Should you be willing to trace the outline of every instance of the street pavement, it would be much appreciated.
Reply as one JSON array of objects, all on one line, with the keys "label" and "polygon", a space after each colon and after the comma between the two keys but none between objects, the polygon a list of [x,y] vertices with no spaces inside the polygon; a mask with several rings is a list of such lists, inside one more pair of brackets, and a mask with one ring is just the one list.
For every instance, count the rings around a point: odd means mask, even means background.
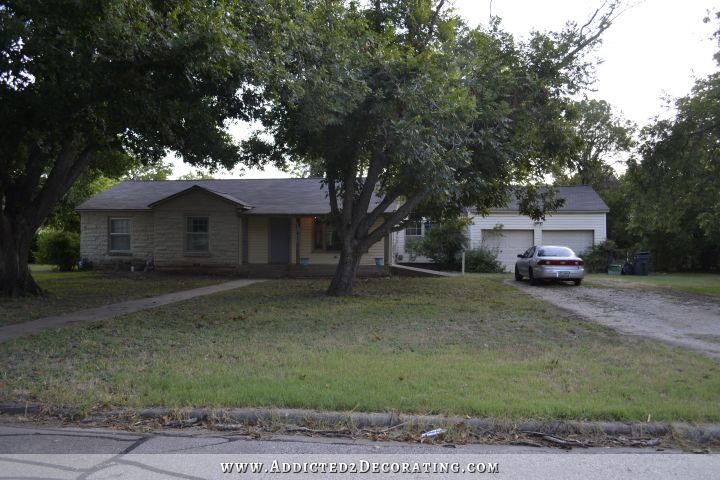
[{"label": "street pavement", "polygon": [[[720,457],[716,454],[689,454],[676,450],[596,448],[565,450],[519,446],[472,444],[455,446],[298,436],[270,436],[256,439],[226,432],[213,432],[198,428],[137,433],[111,429],[44,426],[25,423],[0,423],[0,478],[52,479],[161,478],[228,478],[228,467],[237,476],[237,469],[256,468],[259,473],[244,473],[253,478],[321,477],[346,478],[358,476],[349,473],[354,467],[362,478],[476,478],[491,474],[493,478],[612,479],[717,479],[720,471]],[[391,473],[405,469],[410,473]]]}]

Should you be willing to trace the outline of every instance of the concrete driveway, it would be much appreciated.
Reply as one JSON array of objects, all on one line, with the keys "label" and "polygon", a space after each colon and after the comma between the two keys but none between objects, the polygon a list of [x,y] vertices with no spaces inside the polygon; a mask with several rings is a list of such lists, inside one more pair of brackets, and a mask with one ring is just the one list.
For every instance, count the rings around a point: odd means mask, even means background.
[{"label": "concrete driveway", "polygon": [[589,320],[608,326],[624,334],[642,336],[703,353],[712,357],[720,358],[720,298],[716,298],[675,291],[650,288],[627,287],[622,289],[607,285],[586,285],[577,287],[569,283],[551,284],[532,286],[526,281],[519,282],[509,279],[507,283],[530,295],[534,296]]}]

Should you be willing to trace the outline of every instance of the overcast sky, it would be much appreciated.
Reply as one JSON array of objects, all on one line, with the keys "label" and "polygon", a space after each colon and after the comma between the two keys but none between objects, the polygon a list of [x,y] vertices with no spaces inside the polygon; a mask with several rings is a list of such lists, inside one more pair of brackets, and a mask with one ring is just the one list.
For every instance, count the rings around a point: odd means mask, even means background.
[{"label": "overcast sky", "polygon": [[[709,39],[717,26],[716,22],[702,23],[708,11],[718,11],[720,4],[719,0],[644,0],[623,13],[603,36],[603,43],[597,53],[602,62],[597,69],[597,82],[588,96],[609,101],[617,111],[641,126],[646,125],[655,116],[669,116],[662,98],[683,96],[689,93],[695,78],[700,78],[718,70],[712,55],[719,49],[716,41]],[[454,0],[456,11],[472,26],[480,24],[486,25],[491,14],[502,19],[501,27],[521,39],[533,30],[547,31],[560,30],[570,19],[582,25],[603,0]],[[288,175],[273,169],[264,171],[245,171],[244,178],[264,178]],[[191,170],[179,161],[174,161],[175,177]],[[237,177],[241,170],[237,168],[233,173],[218,172],[215,177]],[[238,133],[245,129],[234,128]]]}]

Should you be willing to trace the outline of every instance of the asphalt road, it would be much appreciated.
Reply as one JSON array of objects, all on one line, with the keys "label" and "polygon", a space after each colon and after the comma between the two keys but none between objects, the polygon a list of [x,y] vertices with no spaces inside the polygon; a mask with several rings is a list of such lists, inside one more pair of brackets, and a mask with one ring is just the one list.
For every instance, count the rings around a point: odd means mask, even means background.
[{"label": "asphalt road", "polygon": [[[330,473],[356,467],[363,478],[476,478],[491,474],[492,478],[515,479],[535,478],[570,479],[716,479],[720,466],[720,456],[713,454],[688,454],[678,451],[657,451],[653,449],[617,449],[603,448],[565,451],[554,449],[493,445],[468,445],[448,446],[289,436],[281,436],[258,439],[197,429],[162,431],[150,433],[134,433],[108,429],[88,429],[14,424],[0,424],[0,478],[56,479],[231,478],[221,470],[231,468],[236,477],[238,467],[252,468],[249,463],[255,464],[260,473],[242,475],[257,478],[319,477],[346,478],[357,476],[350,473]],[[391,473],[393,469],[407,469],[412,473]]]}]

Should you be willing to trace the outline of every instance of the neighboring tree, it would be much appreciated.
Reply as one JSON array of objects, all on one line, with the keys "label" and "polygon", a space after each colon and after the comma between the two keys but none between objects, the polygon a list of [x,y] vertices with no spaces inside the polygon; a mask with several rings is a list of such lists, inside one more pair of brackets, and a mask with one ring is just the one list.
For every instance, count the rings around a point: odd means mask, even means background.
[{"label": "neighboring tree", "polygon": [[172,173],[172,165],[161,161],[145,164],[129,157],[125,159],[119,158],[111,167],[103,170],[89,169],[83,172],[69,190],[61,199],[44,222],[42,226],[55,230],[80,233],[80,216],[75,210],[78,206],[93,196],[112,187],[119,181],[128,180],[166,180]]},{"label": "neighboring tree", "polygon": [[265,49],[248,40],[255,32],[264,33],[266,1],[147,0],[60,0],[46,1],[10,0],[0,3],[0,117],[3,123],[0,132],[0,296],[40,292],[26,265],[32,236],[75,182],[88,169],[104,172],[128,154],[143,162],[158,161],[168,149],[178,152],[185,161],[200,167],[215,165],[231,168],[238,158],[238,150],[223,126],[227,118],[246,118],[246,112],[256,104],[258,89],[247,88],[239,94],[237,89],[247,86],[255,72],[254,65],[271,68],[272,61],[254,62]]},{"label": "neighboring tree", "polygon": [[688,270],[720,270],[720,148],[720,74],[717,73],[697,81],[690,95],[676,101],[676,118],[669,120],[660,120],[644,130],[644,142],[640,150],[642,162],[630,162],[628,172],[630,209],[629,216],[631,231],[639,236],[642,247],[652,251],[655,264],[657,268]]},{"label": "neighboring tree", "polygon": [[556,176],[557,184],[574,185],[592,185],[596,191],[601,192],[611,189],[617,185],[617,174],[613,166],[626,163],[625,157],[635,145],[633,135],[636,127],[633,123],[613,113],[610,104],[603,100],[590,100],[586,99],[575,103],[569,113],[575,136],[576,150],[573,154],[572,163],[569,169]]},{"label": "neighboring tree", "polygon": [[600,194],[610,210],[607,216],[607,238],[612,239],[618,248],[627,251],[635,249],[639,242],[638,236],[630,230],[629,221],[631,208],[630,199],[632,190],[634,187],[629,181],[627,174],[621,174],[616,177],[613,185],[604,190],[600,190]]},{"label": "neighboring tree", "polygon": [[194,173],[192,172],[182,175],[177,178],[179,180],[211,180],[215,178],[209,173],[197,169]]},{"label": "neighboring tree", "polygon": [[[285,168],[292,160],[306,165],[305,171],[323,174],[329,195],[330,212],[340,238],[341,252],[337,269],[327,293],[334,295],[351,294],[361,255],[373,244],[402,227],[410,217],[452,218],[468,206],[475,206],[482,212],[506,203],[516,183],[529,188],[518,189],[522,211],[537,218],[558,205],[550,188],[544,196],[534,185],[559,162],[567,162],[572,131],[564,119],[571,94],[575,94],[588,82],[591,66],[582,56],[593,47],[618,11],[614,2],[583,26],[571,25],[559,34],[534,33],[528,42],[518,43],[495,24],[488,29],[469,29],[444,9],[445,0],[379,0],[364,2],[306,1],[299,22],[288,24],[286,36],[297,40],[285,57],[290,76],[270,80],[263,91],[269,103],[259,118],[266,130],[245,142],[245,163],[263,165],[270,162]],[[374,193],[382,200],[376,205],[372,203]]]},{"label": "neighboring tree", "polygon": [[80,175],[76,182],[70,189],[61,199],[50,214],[44,221],[43,226],[56,231],[62,231],[80,233],[80,219],[79,215],[75,210],[77,207],[91,197],[103,191],[108,189],[118,182],[116,179],[108,178],[101,173],[95,170],[87,170]]},{"label": "neighboring tree", "polygon": [[137,162],[125,171],[120,180],[147,181],[160,181],[169,179],[173,173],[173,167],[171,163],[166,163],[161,160],[150,164],[139,162]]}]

